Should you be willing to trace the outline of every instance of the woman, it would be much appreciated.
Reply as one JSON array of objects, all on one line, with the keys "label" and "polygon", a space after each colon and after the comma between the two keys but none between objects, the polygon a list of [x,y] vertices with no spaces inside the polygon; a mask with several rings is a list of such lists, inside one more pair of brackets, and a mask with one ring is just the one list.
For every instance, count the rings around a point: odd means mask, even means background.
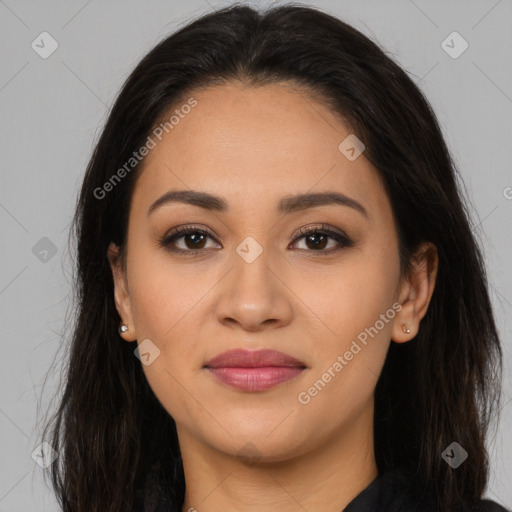
[{"label": "woman", "polygon": [[137,66],[120,91],[87,169],[75,215],[78,303],[65,389],[49,437],[61,456],[52,468],[52,482],[64,512],[121,511],[399,511],[506,510],[494,502],[482,499],[488,479],[487,430],[499,406],[501,352],[481,256],[456,180],[456,173],[430,105],[403,70],[361,33],[335,18],[311,8],[289,5],[261,14],[247,6],[234,6],[204,16],[159,43]]}]

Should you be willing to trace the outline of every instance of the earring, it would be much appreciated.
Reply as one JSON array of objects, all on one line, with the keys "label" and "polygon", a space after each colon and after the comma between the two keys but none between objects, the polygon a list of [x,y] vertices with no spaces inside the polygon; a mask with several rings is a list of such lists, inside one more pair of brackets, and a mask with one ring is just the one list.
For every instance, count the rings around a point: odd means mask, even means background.
[{"label": "earring", "polygon": [[128,329],[128,325],[122,323],[118,329],[119,334],[121,334],[125,333]]},{"label": "earring", "polygon": [[402,324],[402,328],[403,332],[409,334],[411,332],[410,329],[407,328],[405,324]]}]

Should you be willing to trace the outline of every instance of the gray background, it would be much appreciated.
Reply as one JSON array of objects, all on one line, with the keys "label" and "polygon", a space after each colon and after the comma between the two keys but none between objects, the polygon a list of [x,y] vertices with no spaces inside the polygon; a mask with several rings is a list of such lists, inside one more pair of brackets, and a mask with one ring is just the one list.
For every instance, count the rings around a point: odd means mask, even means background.
[{"label": "gray background", "polygon": [[[94,143],[117,91],[138,60],[159,40],[194,17],[229,3],[210,0],[136,1],[28,1],[0,0],[0,137],[2,150],[0,198],[0,223],[2,238],[0,277],[1,346],[0,371],[0,512],[58,511],[57,503],[41,478],[44,471],[30,456],[42,440],[40,418],[58,384],[60,367],[58,360],[43,389],[44,381],[60,346],[71,289],[71,261],[67,246],[67,231],[79,186]],[[512,441],[510,430],[512,415],[511,353],[512,269],[512,171],[512,0],[434,1],[418,0],[318,1],[311,4],[342,18],[382,44],[414,78],[427,95],[437,113],[450,148],[466,183],[478,235],[483,240],[493,302],[504,347],[504,388],[500,423],[489,442],[492,466],[487,496],[511,508],[512,504]],[[467,50],[455,60],[444,51],[440,43],[455,30],[470,44]],[[45,30],[60,44],[50,58],[42,59],[30,45]],[[264,7],[270,2],[251,2]]]}]

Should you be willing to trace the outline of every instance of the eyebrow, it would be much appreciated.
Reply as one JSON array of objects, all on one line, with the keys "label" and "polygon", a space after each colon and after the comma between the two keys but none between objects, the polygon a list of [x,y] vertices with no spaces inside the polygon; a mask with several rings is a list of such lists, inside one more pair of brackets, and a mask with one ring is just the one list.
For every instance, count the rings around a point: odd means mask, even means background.
[{"label": "eyebrow", "polygon": [[[298,211],[302,211],[311,208],[332,204],[336,204],[352,208],[360,213],[367,218],[369,218],[368,212],[361,203],[343,194],[335,192],[319,192],[285,196],[279,201],[277,209],[279,213],[287,214]],[[181,203],[188,204],[212,211],[224,212],[229,210],[227,201],[221,197],[200,191],[188,190],[170,190],[159,198],[149,207],[148,216],[160,207],[172,203]]]}]

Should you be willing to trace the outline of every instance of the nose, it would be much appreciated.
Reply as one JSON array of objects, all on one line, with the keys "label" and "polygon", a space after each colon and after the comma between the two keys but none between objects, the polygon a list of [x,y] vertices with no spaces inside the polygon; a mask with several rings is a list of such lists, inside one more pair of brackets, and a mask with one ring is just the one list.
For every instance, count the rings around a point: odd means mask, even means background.
[{"label": "nose", "polygon": [[283,278],[277,274],[281,274],[277,268],[272,268],[272,264],[267,259],[264,251],[256,260],[249,263],[235,254],[233,261],[233,267],[219,287],[219,297],[216,307],[216,316],[218,321],[229,328],[237,328],[253,332],[268,329],[283,327],[291,322],[293,316],[292,291]]}]

